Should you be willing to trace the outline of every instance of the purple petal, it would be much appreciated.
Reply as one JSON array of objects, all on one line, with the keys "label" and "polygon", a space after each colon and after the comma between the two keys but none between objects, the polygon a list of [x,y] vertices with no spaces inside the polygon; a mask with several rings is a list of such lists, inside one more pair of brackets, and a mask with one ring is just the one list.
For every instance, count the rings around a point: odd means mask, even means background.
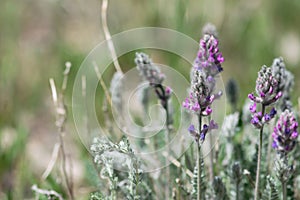
[{"label": "purple petal", "polygon": [[249,109],[251,113],[255,113],[256,111],[256,104],[255,102],[252,106],[251,104]]},{"label": "purple petal", "polygon": [[195,131],[195,129],[194,125],[190,125],[188,129],[189,132],[191,132]]},{"label": "purple petal", "polygon": [[218,124],[213,120],[211,120],[209,126],[210,131],[211,130],[214,129],[218,129]]},{"label": "purple petal", "polygon": [[272,147],[276,149],[277,147],[278,149],[278,146],[276,142],[275,141],[272,143]]},{"label": "purple petal", "polygon": [[254,97],[253,93],[249,93],[251,94],[248,94],[248,98],[253,101],[254,101],[255,97]]},{"label": "purple petal", "polygon": [[271,116],[269,114],[265,114],[264,116],[264,120],[267,122],[271,120]]},{"label": "purple petal", "polygon": [[169,95],[170,95],[172,91],[170,87],[168,85],[165,90],[166,94]]},{"label": "purple petal", "polygon": [[273,118],[275,116],[277,112],[274,107],[273,107],[270,112],[270,116]]},{"label": "purple petal", "polygon": [[298,133],[299,132],[295,131],[291,134],[291,137],[292,139],[296,139],[298,137]]}]

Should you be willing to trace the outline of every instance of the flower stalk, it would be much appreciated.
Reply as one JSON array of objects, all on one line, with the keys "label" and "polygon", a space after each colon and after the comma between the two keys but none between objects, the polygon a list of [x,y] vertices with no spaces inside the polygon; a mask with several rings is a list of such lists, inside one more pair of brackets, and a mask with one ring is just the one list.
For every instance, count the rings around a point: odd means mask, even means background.
[{"label": "flower stalk", "polygon": [[[198,139],[196,143],[197,147],[197,168],[198,172],[197,175],[198,173],[197,184],[197,200],[200,200],[201,198],[201,177],[202,173],[201,168],[201,145],[199,140]],[[201,131],[202,121],[202,116],[200,115],[198,116],[199,128],[199,133],[201,133],[202,129]]]},{"label": "flower stalk", "polygon": [[211,104],[222,95],[221,91],[214,93],[216,82],[215,77],[224,69],[220,66],[224,61],[222,54],[219,50],[218,46],[219,42],[217,38],[216,39],[215,28],[211,25],[205,27],[204,28],[204,34],[200,41],[199,48],[191,73],[191,86],[189,96],[183,103],[183,107],[193,113],[197,115],[198,119],[198,130],[195,129],[194,125],[190,125],[189,129],[188,129],[194,140],[197,147],[197,159],[196,163],[197,173],[197,193],[197,200],[204,198],[204,192],[201,185],[202,175],[201,167],[202,161],[201,148],[202,144],[205,140],[207,134],[212,130],[218,128],[218,126],[214,121],[209,118],[209,124],[202,124],[202,118],[211,116],[212,111]]},{"label": "flower stalk", "polygon": [[[165,144],[168,146],[169,142],[169,137],[171,130],[172,119],[170,118],[171,114],[170,113],[169,102],[171,95],[172,91],[170,87],[164,87],[162,83],[164,81],[165,75],[161,73],[158,67],[154,65],[152,61],[149,57],[149,56],[143,53],[136,53],[135,64],[136,62],[137,68],[138,70],[145,81],[149,82],[149,84],[154,90],[158,99],[160,100],[160,102],[166,113],[166,123]],[[168,184],[166,184],[170,182],[170,171],[169,167],[166,167],[166,178],[165,197],[167,200],[170,196],[170,190]],[[166,158],[170,157],[169,156],[170,152],[170,148],[168,147],[167,148],[167,152]],[[167,159],[166,160],[167,163]]]},{"label": "flower stalk", "polygon": [[277,152],[277,158],[275,164],[275,169],[277,177],[281,183],[282,189],[282,199],[285,200],[287,199],[287,183],[290,178],[294,172],[294,166],[289,164],[288,159],[288,155],[295,147],[298,136],[298,123],[293,113],[287,109],[281,114],[281,115],[276,124],[274,128],[272,135],[274,141],[272,145]]},{"label": "flower stalk", "polygon": [[[255,191],[255,200],[259,199],[259,192],[260,176],[261,159],[262,146],[263,132],[263,130],[264,126],[262,125],[260,129],[259,138],[259,143],[257,159],[257,167],[256,174]],[[265,111],[265,107],[263,104],[262,109],[262,115],[264,115]]]},{"label": "flower stalk", "polygon": [[[284,70],[282,69],[280,74],[276,71],[274,72],[271,67],[262,66],[261,70],[258,72],[258,76],[256,82],[256,91],[257,97],[252,93],[247,96],[253,103],[249,108],[252,115],[251,123],[253,124],[255,128],[259,129],[259,143],[257,159],[257,166],[256,175],[255,190],[254,199],[257,200],[261,197],[259,197],[260,191],[259,192],[260,183],[260,174],[262,151],[262,141],[263,135],[264,125],[270,122],[270,120],[274,118],[277,112],[273,106],[269,113],[266,113],[266,108],[277,102],[282,95],[282,79],[284,76]],[[260,104],[262,110],[259,112],[257,112],[257,104]]]}]

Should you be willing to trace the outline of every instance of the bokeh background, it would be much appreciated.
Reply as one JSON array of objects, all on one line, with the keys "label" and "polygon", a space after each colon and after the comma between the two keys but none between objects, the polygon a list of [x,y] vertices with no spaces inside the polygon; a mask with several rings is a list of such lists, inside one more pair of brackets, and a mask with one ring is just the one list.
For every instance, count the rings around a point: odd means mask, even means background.
[{"label": "bokeh background", "polygon": [[[74,0],[0,0],[0,162],[0,199],[32,199],[34,195],[30,188],[34,184],[47,188],[53,188],[60,193],[59,167],[55,168],[47,180],[42,180],[41,176],[49,162],[54,145],[58,142],[57,131],[55,125],[55,113],[51,98],[49,83],[49,78],[55,78],[57,85],[61,84],[65,61],[73,62],[68,89],[66,95],[67,108],[71,109],[72,82],[81,63],[88,53],[100,42],[104,40],[104,36],[101,21],[101,0],[90,0],[86,1]],[[189,36],[198,41],[202,33],[202,26],[208,22],[215,24],[218,30],[221,43],[221,50],[225,58],[223,78],[224,82],[232,78],[236,80],[240,88],[239,99],[239,108],[241,108],[248,93],[254,90],[257,72],[263,64],[270,66],[274,57],[282,56],[288,69],[294,73],[296,80],[292,101],[296,104],[300,91],[300,82],[297,78],[300,74],[300,0],[251,0],[231,0],[227,1],[219,0],[128,0],[124,1],[116,0],[109,0],[108,15],[108,26],[112,35],[129,29],[148,26],[169,28],[177,30]],[[91,190],[95,180],[89,176],[91,165],[89,155],[81,143],[75,130],[71,113],[69,113],[67,135],[65,136],[67,153],[72,158],[75,189],[77,197],[85,199]],[[170,65],[176,69],[180,69],[187,78],[189,74],[189,68],[183,70],[180,62],[172,61],[173,55],[164,53],[164,58],[157,56],[155,62],[159,63],[159,59],[165,59],[170,61]],[[120,58],[120,65],[125,71],[133,66],[133,54]],[[104,78],[110,80],[112,72]]]}]

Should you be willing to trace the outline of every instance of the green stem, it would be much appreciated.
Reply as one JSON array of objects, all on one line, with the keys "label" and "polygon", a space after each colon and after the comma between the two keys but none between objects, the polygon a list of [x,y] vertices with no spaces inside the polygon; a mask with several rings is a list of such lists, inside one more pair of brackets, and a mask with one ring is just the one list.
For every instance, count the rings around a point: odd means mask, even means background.
[{"label": "green stem", "polygon": [[[214,157],[213,140],[212,142],[213,138],[212,134],[209,134],[209,150],[210,148],[209,157],[210,158],[209,167],[210,181],[213,181],[214,175],[214,171],[213,167]],[[209,116],[208,120],[210,123],[211,117],[211,116]]]},{"label": "green stem", "polygon": [[199,143],[199,142],[196,143],[197,147],[197,171],[198,169],[197,175],[198,173],[197,182],[197,200],[200,200],[201,198],[201,147]]},{"label": "green stem", "polygon": [[[169,145],[169,139],[170,129],[169,124],[170,120],[169,118],[170,116],[169,111],[168,100],[167,98],[165,107],[166,115],[166,127],[165,142],[167,146],[167,150],[166,163],[169,157],[170,150]],[[170,170],[169,166],[166,166],[166,176],[165,193],[165,199],[168,199],[170,195],[169,187],[170,179]]]},{"label": "green stem", "polygon": [[239,181],[237,181],[236,184],[236,200],[239,200]]},{"label": "green stem", "polygon": [[282,200],[287,200],[287,183],[288,182],[284,181],[282,183]]},{"label": "green stem", "polygon": [[[198,139],[197,143],[196,141],[197,147],[197,167],[198,173],[197,171],[198,176],[197,181],[197,200],[200,200],[201,198],[201,150],[200,139]],[[200,113],[198,118],[199,122],[199,134],[201,134],[202,124],[202,117]]]},{"label": "green stem", "polygon": [[139,195],[138,194],[138,188],[139,180],[139,176],[137,172],[136,176],[137,178],[137,182],[135,188],[135,196]]},{"label": "green stem", "polygon": [[[258,153],[257,160],[257,167],[256,174],[255,191],[255,198],[253,199],[258,200],[259,198],[259,192],[260,176],[261,159],[262,149],[262,142],[263,130],[264,126],[262,123],[262,126],[260,130],[259,141]],[[262,116],[264,116],[265,111],[265,107],[263,104],[262,106]]]}]

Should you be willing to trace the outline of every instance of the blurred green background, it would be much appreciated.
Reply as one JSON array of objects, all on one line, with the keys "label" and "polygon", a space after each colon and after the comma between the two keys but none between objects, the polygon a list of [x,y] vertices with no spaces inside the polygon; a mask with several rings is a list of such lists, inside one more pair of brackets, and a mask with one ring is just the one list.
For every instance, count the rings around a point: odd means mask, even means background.
[{"label": "blurred green background", "polygon": [[[71,104],[72,82],[81,63],[90,50],[100,42],[104,40],[104,36],[100,18],[101,12],[101,1],[91,0],[86,1],[72,0],[0,0],[0,158],[0,199],[19,199],[30,198],[34,196],[30,188],[35,182],[51,189],[60,181],[56,177],[54,171],[52,176],[45,181],[40,180],[41,175],[48,165],[54,144],[58,141],[55,124],[55,115],[51,98],[49,83],[49,78],[55,78],[57,85],[61,84],[65,61],[71,61],[73,65],[70,82],[66,97],[69,109]],[[270,66],[274,57],[282,56],[288,69],[294,73],[296,81],[292,102],[296,103],[300,90],[298,77],[300,73],[299,67],[300,63],[300,0],[263,0],[243,1],[231,0],[226,1],[218,0],[147,0],[109,0],[108,17],[108,25],[112,35],[132,28],[149,26],[162,27],[178,30],[198,41],[201,36],[201,30],[203,25],[208,22],[215,24],[218,30],[221,44],[220,48],[225,58],[223,78],[225,83],[229,78],[233,78],[238,82],[240,90],[240,97],[239,108],[243,105],[248,93],[254,90],[257,72],[263,64]],[[67,139],[67,151],[72,157],[76,193],[80,196],[86,196],[90,190],[90,181],[86,177],[86,169],[89,158],[77,136],[70,115]],[[120,59],[121,68],[128,69],[128,65],[133,66],[132,56]],[[171,64],[175,68],[180,68],[180,62]],[[190,70],[186,70],[186,78]]]}]

